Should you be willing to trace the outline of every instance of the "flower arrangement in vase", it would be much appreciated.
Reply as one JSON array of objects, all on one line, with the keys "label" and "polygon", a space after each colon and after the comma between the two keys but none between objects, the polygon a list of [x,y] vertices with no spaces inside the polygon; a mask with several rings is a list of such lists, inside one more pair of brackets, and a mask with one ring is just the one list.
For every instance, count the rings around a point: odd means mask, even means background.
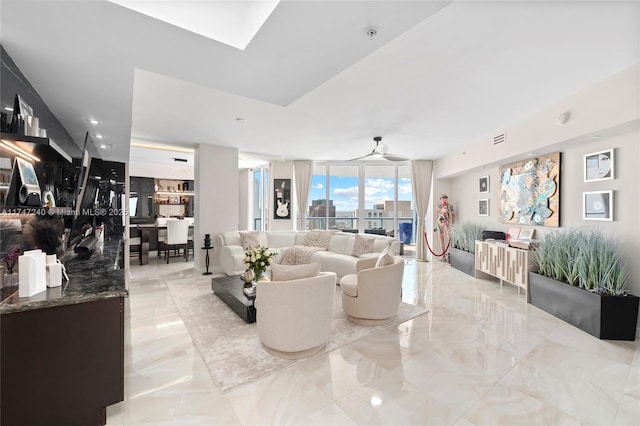
[{"label": "flower arrangement in vase", "polygon": [[12,274],[17,261],[20,254],[19,246],[14,245],[9,248],[5,254],[0,260],[4,261],[7,267],[7,274]]},{"label": "flower arrangement in vase", "polygon": [[258,246],[259,247],[252,248],[245,251],[245,256],[243,260],[244,264],[247,265],[248,269],[252,270],[254,275],[253,279],[257,281],[261,278],[273,260],[274,253],[270,252],[268,247],[264,247]]}]

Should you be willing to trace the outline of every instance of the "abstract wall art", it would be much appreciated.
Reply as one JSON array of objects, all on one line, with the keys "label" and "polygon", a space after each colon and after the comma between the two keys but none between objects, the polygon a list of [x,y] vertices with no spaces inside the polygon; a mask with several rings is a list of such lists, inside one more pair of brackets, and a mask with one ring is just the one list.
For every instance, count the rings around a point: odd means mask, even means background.
[{"label": "abstract wall art", "polygon": [[531,225],[555,227],[560,227],[560,153],[558,152],[509,164],[500,167],[500,222],[524,225]]}]

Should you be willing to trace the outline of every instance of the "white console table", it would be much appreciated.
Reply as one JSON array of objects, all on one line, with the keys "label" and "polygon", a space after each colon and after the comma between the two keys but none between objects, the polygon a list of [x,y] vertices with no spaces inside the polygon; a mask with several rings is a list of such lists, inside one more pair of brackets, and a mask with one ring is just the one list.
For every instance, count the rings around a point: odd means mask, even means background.
[{"label": "white console table", "polygon": [[536,270],[533,255],[531,251],[497,244],[489,241],[475,241],[475,261],[476,277],[480,278],[484,274],[500,279],[501,283],[505,281],[525,290],[527,293],[527,302],[529,302],[528,279],[528,272]]}]

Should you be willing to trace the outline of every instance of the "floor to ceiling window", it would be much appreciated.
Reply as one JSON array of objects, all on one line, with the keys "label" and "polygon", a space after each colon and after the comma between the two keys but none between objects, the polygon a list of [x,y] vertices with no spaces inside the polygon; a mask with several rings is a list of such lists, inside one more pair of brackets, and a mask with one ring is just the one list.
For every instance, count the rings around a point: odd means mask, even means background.
[{"label": "floor to ceiling window", "polygon": [[409,165],[390,163],[362,163],[354,164],[316,163],[313,168],[310,198],[307,215],[307,229],[338,229],[349,232],[375,233],[385,235],[397,235],[397,230],[401,230],[399,237],[404,237],[406,243],[413,242],[414,213],[410,169]]},{"label": "floor to ceiling window", "polygon": [[268,218],[269,182],[269,171],[266,166],[261,168],[257,168],[253,170],[253,206],[252,210],[253,220],[253,230],[267,230],[268,226]]}]

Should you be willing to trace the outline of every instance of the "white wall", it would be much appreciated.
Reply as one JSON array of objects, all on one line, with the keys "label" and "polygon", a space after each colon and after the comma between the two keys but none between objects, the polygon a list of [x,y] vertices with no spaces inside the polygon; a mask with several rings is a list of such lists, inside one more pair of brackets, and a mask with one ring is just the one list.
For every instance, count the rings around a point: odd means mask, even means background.
[{"label": "white wall", "polygon": [[[489,230],[505,231],[512,225],[499,222],[499,165],[527,158],[527,153],[535,151],[542,153],[561,151],[560,218],[561,228],[594,227],[619,240],[624,246],[624,262],[630,275],[629,286],[631,293],[640,296],[640,263],[637,259],[640,248],[640,133],[640,66],[634,66],[551,106],[506,128],[507,144],[496,147],[484,140],[467,146],[459,152],[453,153],[436,162],[435,172],[440,179],[434,180],[440,185],[448,181],[452,184],[448,199],[456,206],[458,222],[467,221],[481,224]],[[583,177],[583,155],[608,148],[615,148],[615,179],[611,180],[585,183]],[[614,218],[612,222],[582,220],[582,201],[583,191],[614,190]],[[482,198],[490,199],[490,216],[482,217],[477,215],[477,201]],[[478,190],[478,178],[486,175],[490,176],[490,193],[481,195]],[[556,122],[557,114],[568,110],[572,118],[562,126]],[[556,228],[534,226],[536,238]]]},{"label": "white wall", "polygon": [[167,164],[148,163],[132,161],[129,164],[130,172],[130,176],[160,178],[182,180],[194,180],[194,167],[190,166]]},{"label": "white wall", "polygon": [[[434,177],[439,178],[447,178],[489,165],[505,164],[510,159],[518,159],[530,152],[541,152],[546,153],[563,149],[571,143],[578,144],[577,138],[597,134],[605,130],[636,122],[640,119],[639,99],[640,93],[640,65],[635,65],[548,107],[537,113],[525,118],[517,123],[510,124],[478,141],[472,142],[437,161],[434,166]],[[493,136],[502,130],[506,130],[506,143],[493,146]],[[557,123],[558,114],[566,111],[570,113],[570,118],[563,126]]]},{"label": "white wall", "polygon": [[[194,206],[195,214],[194,245],[195,249],[194,266],[204,271],[205,261],[205,252],[201,249],[205,234],[210,234],[213,241],[218,233],[239,229],[239,197],[238,150],[234,148],[229,148],[211,145],[199,145],[195,152],[195,193]],[[210,250],[211,262],[211,270],[219,270],[218,249]]]}]

